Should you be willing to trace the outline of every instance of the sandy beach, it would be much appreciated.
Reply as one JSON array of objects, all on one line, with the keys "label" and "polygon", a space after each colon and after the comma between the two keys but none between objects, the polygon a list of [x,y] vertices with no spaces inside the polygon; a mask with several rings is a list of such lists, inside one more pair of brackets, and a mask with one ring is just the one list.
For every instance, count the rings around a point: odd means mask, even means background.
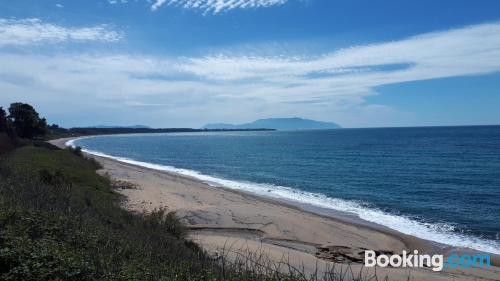
[{"label": "sandy beach", "polygon": [[[189,226],[191,239],[199,244],[212,254],[220,253],[224,247],[231,257],[240,254],[260,252],[276,262],[284,259],[297,268],[303,268],[305,272],[321,271],[335,262],[342,265],[351,264],[354,272],[360,271],[364,250],[368,249],[382,252],[400,254],[403,250],[412,251],[416,249],[423,253],[448,255],[452,252],[467,252],[467,250],[443,246],[420,239],[383,227],[360,223],[341,217],[324,216],[305,211],[290,204],[220,187],[209,185],[194,178],[169,172],[150,169],[117,161],[113,159],[87,155],[93,157],[104,166],[98,173],[109,175],[114,180],[129,183],[128,187],[116,190],[125,196],[124,207],[135,212],[147,212],[163,207],[175,212]],[[390,280],[407,280],[409,275],[411,280],[500,280],[500,268],[496,266],[481,269],[473,268],[444,269],[440,272],[435,272],[428,268],[413,269],[393,268],[377,268],[377,277],[382,279],[388,276]],[[62,148],[69,139],[51,140],[51,143]],[[373,268],[365,268],[363,274],[373,275]],[[492,255],[492,265],[499,265],[498,257]]]}]

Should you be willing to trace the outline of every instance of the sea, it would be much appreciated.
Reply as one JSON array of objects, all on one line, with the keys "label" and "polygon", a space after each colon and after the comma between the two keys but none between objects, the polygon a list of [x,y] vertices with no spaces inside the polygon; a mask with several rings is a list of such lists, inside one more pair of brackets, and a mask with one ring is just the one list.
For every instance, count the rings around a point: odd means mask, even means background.
[{"label": "sea", "polygon": [[469,126],[457,127],[382,128],[287,131],[176,133],[117,135],[86,137],[71,141],[70,145],[80,146],[87,152],[155,169],[171,171],[195,177],[210,184],[286,201],[301,207],[339,212],[407,234],[446,245],[470,248],[500,255],[500,126]]}]

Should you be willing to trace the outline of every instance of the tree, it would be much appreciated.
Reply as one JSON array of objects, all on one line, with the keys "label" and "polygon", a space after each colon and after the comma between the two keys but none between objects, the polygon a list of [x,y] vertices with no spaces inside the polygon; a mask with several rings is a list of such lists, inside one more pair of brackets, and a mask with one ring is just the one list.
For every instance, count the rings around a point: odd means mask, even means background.
[{"label": "tree", "polygon": [[1,107],[0,108],[0,132],[3,132],[7,130],[7,118],[5,110]]},{"label": "tree", "polygon": [[16,132],[19,137],[24,138],[32,139],[41,136],[45,135],[47,128],[47,123],[45,118],[40,118],[39,115],[31,105],[23,103],[12,103],[9,108],[9,115],[8,117],[11,121],[14,128]]}]

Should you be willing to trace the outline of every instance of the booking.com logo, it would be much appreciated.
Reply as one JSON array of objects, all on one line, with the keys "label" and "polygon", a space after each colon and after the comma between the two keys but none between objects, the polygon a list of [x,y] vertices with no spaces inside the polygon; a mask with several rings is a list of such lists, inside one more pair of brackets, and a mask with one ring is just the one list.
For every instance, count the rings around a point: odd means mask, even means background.
[{"label": "booking.com logo", "polygon": [[417,249],[409,254],[404,250],[401,255],[390,255],[390,256],[382,254],[377,255],[376,251],[368,250],[365,253],[365,267],[372,267],[376,266],[383,267],[408,267],[417,268],[425,267],[430,268],[434,271],[440,271],[444,268],[473,267],[478,267],[482,268],[491,266],[490,261],[490,255],[459,255],[453,254],[449,256],[445,260],[443,255],[437,255],[419,254]]}]

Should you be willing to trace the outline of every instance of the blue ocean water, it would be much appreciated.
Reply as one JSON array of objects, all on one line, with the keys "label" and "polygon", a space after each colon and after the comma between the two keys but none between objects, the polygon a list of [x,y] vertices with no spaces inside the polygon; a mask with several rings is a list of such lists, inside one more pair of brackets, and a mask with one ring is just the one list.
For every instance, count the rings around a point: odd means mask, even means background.
[{"label": "blue ocean water", "polygon": [[365,220],[377,223],[418,237],[456,246],[463,246],[494,253],[500,254],[500,126],[479,126],[471,127],[388,128],[319,130],[315,131],[223,132],[125,135],[103,136],[79,139],[74,144],[94,153],[98,152],[123,160],[161,169],[172,170],[197,177],[206,181],[303,204],[353,213]]}]

